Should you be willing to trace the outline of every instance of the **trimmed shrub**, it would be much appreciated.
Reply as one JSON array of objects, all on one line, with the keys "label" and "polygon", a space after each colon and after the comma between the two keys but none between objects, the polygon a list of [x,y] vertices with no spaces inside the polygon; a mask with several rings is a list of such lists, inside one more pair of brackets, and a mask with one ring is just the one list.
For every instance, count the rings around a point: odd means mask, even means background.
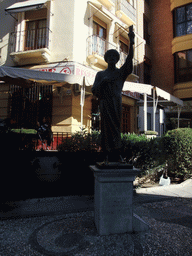
[{"label": "trimmed shrub", "polygon": [[89,151],[90,152],[97,152],[99,148],[100,142],[100,133],[96,131],[91,132],[93,133],[87,133],[84,129],[82,132],[78,132],[69,137],[64,138],[61,144],[57,146],[58,151],[75,152]]},{"label": "trimmed shrub", "polygon": [[164,147],[165,151],[166,158],[168,162],[168,169],[169,173],[175,174],[176,177],[184,177],[188,175],[192,174],[192,129],[190,128],[179,128],[177,129],[171,130],[167,132],[163,138]]},{"label": "trimmed shrub", "polygon": [[[141,169],[141,175],[148,173],[148,171],[153,169],[159,166],[164,166],[167,161],[168,165],[168,170],[169,176],[178,177],[184,179],[192,174],[192,128],[181,128],[174,130],[168,131],[164,136],[151,139],[147,139],[146,135],[139,135],[132,133],[125,134],[121,134],[122,144],[122,154],[123,158],[126,158],[126,161],[132,164],[137,168]],[[62,144],[58,146],[58,151],[77,152],[96,152],[100,151],[100,133],[94,130],[91,134],[84,131],[75,133],[72,137],[64,139]]]}]

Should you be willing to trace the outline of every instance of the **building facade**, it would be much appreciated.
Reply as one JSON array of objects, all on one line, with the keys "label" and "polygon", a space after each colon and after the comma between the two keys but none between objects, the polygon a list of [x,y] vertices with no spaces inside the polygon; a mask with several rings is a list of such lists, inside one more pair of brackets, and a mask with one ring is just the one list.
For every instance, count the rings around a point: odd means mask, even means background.
[{"label": "building facade", "polygon": [[169,1],[165,0],[159,1],[145,0],[146,12],[145,19],[146,19],[144,27],[144,37],[146,40],[146,53],[148,53],[149,47],[152,54],[146,54],[145,67],[144,74],[146,83],[149,83],[162,89],[182,100],[184,103],[179,116],[178,114],[178,107],[168,107],[165,112],[165,116],[167,129],[177,128],[178,118],[179,117],[179,127],[192,127],[192,1],[188,0],[171,0]]},{"label": "building facade", "polygon": [[[95,1],[77,0],[39,0],[17,1],[10,0],[0,2],[0,17],[1,21],[0,36],[0,65],[5,66],[22,68],[41,71],[81,76],[93,79],[98,71],[106,69],[107,64],[104,60],[104,53],[109,49],[117,49],[120,54],[120,60],[117,65],[119,67],[123,64],[128,53],[129,49],[128,27],[133,25],[136,33],[134,68],[133,73],[128,77],[127,81],[138,82],[142,79],[142,69],[139,64],[143,62],[144,41],[143,37],[139,35],[139,28],[138,24],[139,14],[136,0],[93,0]],[[72,133],[79,130],[81,123],[81,100],[80,87],[78,83],[71,85],[65,82],[61,83],[41,83],[34,82],[33,88],[26,88],[25,81],[17,80],[12,81],[1,82],[1,100],[0,115],[2,119],[10,117],[17,126],[35,127],[37,121],[41,121],[45,117],[51,125],[52,131],[57,132]],[[122,126],[122,132],[137,132],[137,108],[136,104],[139,99],[139,94],[127,91],[122,94],[123,109]],[[99,130],[99,112],[97,99],[92,96],[90,87],[86,86],[83,113],[83,127],[90,131],[92,127]]]},{"label": "building facade", "polygon": [[[16,126],[34,128],[36,124],[46,118],[54,133],[61,132],[71,134],[83,127],[89,131],[100,128],[98,101],[91,93],[91,83],[83,89],[79,82],[79,78],[94,80],[96,73],[107,68],[107,64],[104,60],[104,54],[109,49],[116,49],[120,54],[120,60],[117,64],[117,68],[122,66],[129,51],[129,40],[128,36],[129,26],[133,25],[135,34],[134,61],[133,73],[126,79],[132,87],[145,84],[160,88],[186,102],[184,108],[190,109],[191,77],[191,1],[185,0],[164,0],[160,1],[142,0],[70,0],[31,0],[25,1],[8,0],[0,2],[0,65],[25,69],[41,71],[46,73],[65,74],[77,77],[75,82],[71,84],[65,81],[61,82],[56,81],[52,82],[32,80],[33,84],[28,87],[30,80],[5,78],[1,83],[0,90],[0,119],[10,118]],[[165,130],[165,117],[177,118],[177,111],[172,107],[166,108],[158,103],[156,112],[150,107],[146,109],[137,103],[145,96],[139,91],[127,90],[122,93],[123,113],[122,118],[122,132],[141,132],[145,130],[156,130],[161,135]],[[181,118],[188,119],[189,111],[181,111]]]}]

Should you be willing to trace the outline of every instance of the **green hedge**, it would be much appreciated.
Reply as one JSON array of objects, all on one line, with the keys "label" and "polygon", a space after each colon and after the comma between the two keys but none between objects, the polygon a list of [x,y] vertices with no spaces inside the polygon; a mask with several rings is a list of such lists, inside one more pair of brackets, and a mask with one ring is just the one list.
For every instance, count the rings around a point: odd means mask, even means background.
[{"label": "green hedge", "polygon": [[[132,133],[125,134],[121,134],[122,144],[122,156],[126,158],[127,162],[134,164],[134,166],[141,169],[143,174],[156,167],[163,165],[167,162],[168,164],[168,171],[169,175],[182,178],[186,177],[192,174],[192,128],[181,128],[173,130],[167,132],[164,136],[151,139],[147,139],[145,135],[139,135]],[[64,139],[62,144],[58,146],[58,151],[77,152],[87,151],[92,152],[96,152],[100,150],[100,133],[98,132],[87,133],[85,131],[76,133],[71,137]]]},{"label": "green hedge", "polygon": [[96,152],[99,150],[100,140],[100,133],[96,131],[91,132],[93,133],[88,133],[85,131],[81,131],[83,132],[78,132],[69,137],[64,138],[62,143],[57,147],[58,151],[74,152],[87,151]]},{"label": "green hedge", "polygon": [[164,148],[165,146],[165,152],[166,158],[168,162],[169,172],[176,174],[177,177],[181,177],[191,175],[192,173],[192,129],[190,128],[178,128],[180,129],[176,129],[168,131],[163,138]]}]

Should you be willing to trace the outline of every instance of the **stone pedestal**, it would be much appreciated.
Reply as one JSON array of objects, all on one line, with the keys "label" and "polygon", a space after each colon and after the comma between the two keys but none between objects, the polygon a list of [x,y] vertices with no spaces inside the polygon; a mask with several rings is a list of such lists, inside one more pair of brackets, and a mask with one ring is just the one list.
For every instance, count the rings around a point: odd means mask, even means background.
[{"label": "stone pedestal", "polygon": [[137,169],[133,169],[132,165],[117,165],[113,164],[113,165],[105,167],[94,166],[90,166],[90,168],[94,173],[95,180],[94,197],[94,214],[95,224],[99,235],[105,235],[123,233],[130,232],[134,231],[133,223],[133,209],[132,205],[133,193],[133,182],[140,171]]}]

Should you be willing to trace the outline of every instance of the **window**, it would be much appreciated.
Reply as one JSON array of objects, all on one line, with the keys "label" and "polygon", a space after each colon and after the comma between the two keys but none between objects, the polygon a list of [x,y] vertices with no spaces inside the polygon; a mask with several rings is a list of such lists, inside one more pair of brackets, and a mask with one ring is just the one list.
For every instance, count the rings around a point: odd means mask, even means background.
[{"label": "window", "polygon": [[106,39],[106,28],[105,28],[99,24],[94,21],[93,24],[93,34],[99,36],[101,38]]},{"label": "window", "polygon": [[40,20],[30,21],[26,22],[26,37],[25,50],[29,50],[38,49],[46,47],[46,41],[47,27],[46,29],[47,20],[45,19]]},{"label": "window", "polygon": [[145,17],[144,20],[144,39],[145,39],[147,44],[150,45],[150,40],[151,42],[149,31],[149,23],[146,19]]},{"label": "window", "polygon": [[120,35],[119,38],[120,54],[120,66],[124,64],[129,51],[129,41],[127,39]]},{"label": "window", "polygon": [[135,0],[131,0],[127,1],[135,8],[136,8],[135,4],[136,6],[135,1]]},{"label": "window", "polygon": [[147,130],[151,130],[151,113],[147,113]]},{"label": "window", "polygon": [[150,65],[145,62],[144,63],[144,83],[147,84],[151,84],[151,65]]},{"label": "window", "polygon": [[120,51],[126,54],[128,54],[129,49],[128,44],[127,44],[120,40]]},{"label": "window", "polygon": [[191,50],[183,51],[175,53],[175,82],[178,83],[192,81],[192,48]]},{"label": "window", "polygon": [[192,4],[191,4],[177,8],[174,12],[175,26],[175,32],[174,30],[175,36],[181,36],[185,35],[190,34],[192,33]]},{"label": "window", "polygon": [[93,51],[101,56],[104,56],[106,49],[106,25],[105,23],[101,21],[97,18],[98,24],[95,20],[93,23]]},{"label": "window", "polygon": [[122,133],[126,133],[130,132],[130,107],[126,105],[123,104],[122,109]]},{"label": "window", "polygon": [[149,5],[150,5],[150,1],[152,0],[145,0],[145,2]]}]

